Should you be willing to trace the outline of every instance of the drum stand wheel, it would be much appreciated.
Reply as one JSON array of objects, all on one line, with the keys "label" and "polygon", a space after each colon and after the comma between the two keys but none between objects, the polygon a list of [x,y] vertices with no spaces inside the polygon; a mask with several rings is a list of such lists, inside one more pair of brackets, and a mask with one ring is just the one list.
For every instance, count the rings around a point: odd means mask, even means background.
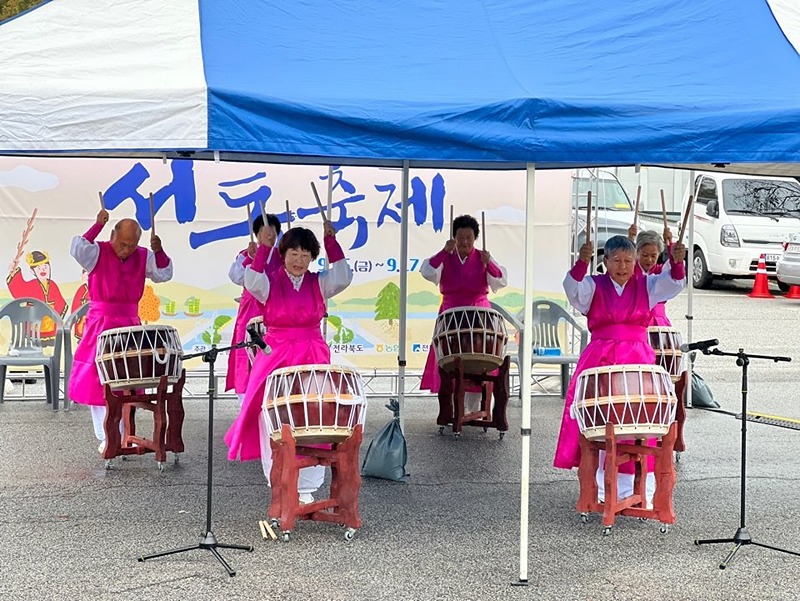
[{"label": "drum stand wheel", "polygon": [[356,528],[347,528],[344,532],[344,537],[346,541],[352,541],[354,537],[356,532]]}]

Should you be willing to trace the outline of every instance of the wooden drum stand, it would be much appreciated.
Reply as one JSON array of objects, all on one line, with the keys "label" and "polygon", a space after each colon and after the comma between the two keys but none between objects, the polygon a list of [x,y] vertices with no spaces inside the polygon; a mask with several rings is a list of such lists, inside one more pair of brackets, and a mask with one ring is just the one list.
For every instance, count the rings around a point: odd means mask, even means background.
[{"label": "wooden drum stand", "polygon": [[[589,512],[603,513],[603,535],[609,535],[617,515],[633,516],[642,519],[658,519],[661,524],[660,532],[665,533],[676,520],[673,505],[673,491],[676,480],[673,458],[673,451],[684,450],[683,427],[685,416],[683,400],[689,372],[684,372],[676,387],[677,404],[676,417],[667,434],[660,439],[655,447],[646,446],[644,439],[631,443],[618,441],[612,424],[606,424],[605,441],[590,441],[581,435],[580,440],[581,457],[578,472],[580,491],[577,507],[583,522],[587,521]],[[619,466],[628,461],[635,461],[633,494],[625,499],[618,499],[617,493]],[[656,486],[651,509],[646,507],[646,492],[647,461],[649,456],[655,456],[655,478]],[[605,466],[605,502],[598,501],[598,487],[596,479],[600,451],[606,451]]]},{"label": "wooden drum stand", "polygon": [[[356,425],[351,436],[342,442],[334,443],[331,449],[317,448],[298,444],[289,425],[282,424],[280,440],[270,439],[273,456],[273,463],[271,471],[272,497],[268,513],[268,522],[261,522],[262,534],[268,531],[273,536],[273,528],[279,528],[282,542],[288,542],[297,519],[329,522],[345,526],[344,539],[351,540],[362,523],[358,511],[358,500],[361,483],[359,468],[359,450],[363,435],[362,425]],[[302,505],[299,503],[298,474],[301,467],[330,466],[332,475],[329,498]]]},{"label": "wooden drum stand", "polygon": [[[175,463],[179,461],[178,454],[184,451],[184,444],[182,438],[182,426],[184,419],[184,410],[182,402],[182,392],[185,381],[185,370],[183,370],[179,381],[170,387],[166,376],[162,376],[155,391],[151,393],[146,393],[135,390],[115,390],[107,383],[104,388],[107,411],[104,427],[106,436],[106,445],[103,455],[106,470],[110,468],[111,460],[119,456],[138,455],[153,452],[155,456],[159,471],[163,471],[168,452],[175,453]],[[154,429],[151,440],[136,434],[135,415],[136,408],[153,412]],[[121,433],[119,423],[124,424]]]},{"label": "wooden drum stand", "polygon": [[[506,411],[509,395],[509,358],[507,355],[497,371],[484,374],[471,374],[465,372],[463,363],[460,357],[456,357],[453,371],[446,371],[438,367],[441,384],[438,394],[439,412],[436,422],[439,427],[439,434],[443,433],[445,426],[452,424],[453,435],[458,438],[464,426],[472,426],[483,427],[485,433],[490,428],[497,428],[501,440],[508,429]],[[482,397],[480,411],[465,414],[464,398],[469,384],[481,385]]]}]

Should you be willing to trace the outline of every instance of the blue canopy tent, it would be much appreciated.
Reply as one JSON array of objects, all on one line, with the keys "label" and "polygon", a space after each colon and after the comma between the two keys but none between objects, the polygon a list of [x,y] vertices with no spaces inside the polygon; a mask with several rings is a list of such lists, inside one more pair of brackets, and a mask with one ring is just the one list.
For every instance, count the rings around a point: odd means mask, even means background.
[{"label": "blue canopy tent", "polygon": [[[404,200],[410,167],[525,168],[529,173],[528,214],[533,204],[534,165],[538,168],[643,164],[788,175],[800,174],[800,10],[794,0],[640,0],[635,2],[588,0],[409,0],[402,2],[207,0],[121,0],[98,7],[94,0],[53,0],[0,26],[0,154],[193,157],[251,161],[382,165],[404,167]],[[527,555],[530,404],[523,403],[519,581],[527,581]],[[527,270],[525,336],[530,340],[532,276]],[[523,359],[523,398],[530,399],[530,357]],[[526,227],[526,258],[531,256],[532,221]],[[401,338],[401,375],[406,346]]]}]

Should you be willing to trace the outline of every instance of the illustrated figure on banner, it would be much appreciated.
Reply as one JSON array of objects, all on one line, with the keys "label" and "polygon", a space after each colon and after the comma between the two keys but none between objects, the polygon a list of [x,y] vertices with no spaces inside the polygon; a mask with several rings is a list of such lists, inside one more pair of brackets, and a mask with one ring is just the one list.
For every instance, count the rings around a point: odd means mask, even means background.
[{"label": "illustrated figure on banner", "polygon": [[[18,244],[16,254],[11,263],[6,281],[9,291],[13,298],[35,298],[48,304],[63,318],[67,311],[67,304],[58,286],[52,279],[52,270],[49,253],[45,250],[35,250],[26,254],[24,260],[33,273],[33,279],[26,280],[19,265],[29,241],[29,237],[33,229],[37,210],[35,209],[26,223],[26,227]],[[42,320],[41,329],[41,338],[43,343],[52,344],[55,340],[57,325],[50,317],[46,317]]]},{"label": "illustrated figure on banner", "polygon": [[[84,305],[89,302],[88,275],[85,269],[82,269],[81,276],[81,284],[76,290],[71,303],[70,313],[75,313]],[[85,326],[86,316],[84,315],[73,324],[73,333],[77,340],[82,339]]]}]

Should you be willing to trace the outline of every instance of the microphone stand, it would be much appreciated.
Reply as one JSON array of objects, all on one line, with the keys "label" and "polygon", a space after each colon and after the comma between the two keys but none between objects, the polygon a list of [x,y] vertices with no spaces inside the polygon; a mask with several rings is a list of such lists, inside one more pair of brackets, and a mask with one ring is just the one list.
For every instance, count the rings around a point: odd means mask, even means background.
[{"label": "microphone stand", "polygon": [[205,532],[200,537],[198,544],[138,557],[140,562],[150,559],[200,549],[204,549],[210,551],[222,565],[230,577],[234,577],[236,573],[219,553],[218,548],[241,550],[252,552],[254,548],[250,545],[223,544],[219,542],[211,529],[212,499],[212,479],[213,429],[215,386],[214,364],[219,353],[232,350],[251,347],[257,347],[261,348],[259,342],[249,341],[245,341],[228,347],[218,348],[214,344],[206,351],[181,356],[183,360],[199,357],[209,365],[208,390],[208,404],[209,408],[208,427],[207,491]]},{"label": "microphone stand", "polygon": [[736,364],[742,368],[742,373],[741,458],[740,493],[740,524],[732,538],[727,538],[695,540],[695,545],[726,543],[734,543],[734,546],[725,558],[719,565],[719,569],[724,569],[743,545],[753,545],[793,555],[800,556],[800,553],[753,541],[746,525],[746,456],[747,434],[747,397],[748,385],[747,376],[750,359],[765,359],[777,362],[788,362],[792,359],[788,357],[747,354],[740,348],[737,353],[723,352],[717,349],[699,349],[706,355],[726,356],[737,357]]}]

